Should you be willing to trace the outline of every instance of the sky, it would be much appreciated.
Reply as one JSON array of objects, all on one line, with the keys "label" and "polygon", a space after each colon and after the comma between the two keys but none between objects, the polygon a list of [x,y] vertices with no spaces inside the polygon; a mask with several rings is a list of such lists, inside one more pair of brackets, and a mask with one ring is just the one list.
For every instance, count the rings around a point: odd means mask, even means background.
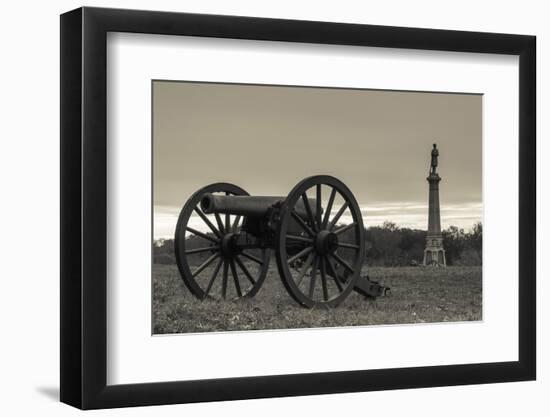
[{"label": "sky", "polygon": [[482,220],[482,95],[325,88],[153,81],[153,160],[154,238],[172,238],[180,209],[193,192],[205,185],[221,181],[235,183],[253,195],[287,195],[291,188],[304,177],[319,174],[333,175],[341,180],[351,189],[361,207],[365,226],[377,226],[388,220],[401,226],[427,230],[428,196],[427,176],[429,169],[432,144],[436,142],[439,150],[440,199],[442,228],[454,225],[468,229],[475,223]]}]

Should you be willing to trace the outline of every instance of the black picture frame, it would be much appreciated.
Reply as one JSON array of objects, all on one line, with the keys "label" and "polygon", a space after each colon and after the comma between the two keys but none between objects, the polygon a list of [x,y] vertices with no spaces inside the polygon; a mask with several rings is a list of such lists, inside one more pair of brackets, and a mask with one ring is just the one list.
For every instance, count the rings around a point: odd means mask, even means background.
[{"label": "black picture frame", "polygon": [[[536,133],[536,38],[532,36],[274,19],[96,8],[85,7],[61,14],[61,310],[61,401],[79,408],[88,409],[275,397],[532,380],[536,378]],[[106,64],[107,32],[121,32],[277,41],[517,55],[519,62],[519,361],[506,362],[267,376],[135,384],[110,386],[106,384],[107,350],[106,336],[107,320],[106,250],[107,227]]]}]

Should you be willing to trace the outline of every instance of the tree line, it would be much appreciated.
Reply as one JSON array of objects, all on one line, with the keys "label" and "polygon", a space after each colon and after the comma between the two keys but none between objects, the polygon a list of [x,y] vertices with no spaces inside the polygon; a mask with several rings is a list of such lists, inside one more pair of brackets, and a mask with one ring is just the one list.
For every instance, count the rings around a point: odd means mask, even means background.
[{"label": "tree line", "polygon": [[[371,266],[406,266],[422,264],[427,232],[422,230],[398,227],[395,223],[386,222],[380,226],[373,226],[365,229],[365,237],[366,263]],[[482,264],[482,225],[479,221],[469,230],[452,226],[442,231],[444,248],[446,252],[446,259],[447,265],[455,265],[470,266]],[[154,242],[153,249],[153,263],[175,264],[174,245],[174,239],[159,239]],[[203,246],[204,240],[192,235],[187,241],[186,246],[190,248]],[[342,240],[351,240],[346,231],[343,235]]]},{"label": "tree line", "polygon": [[[422,230],[398,227],[395,223],[386,222],[381,226],[375,226],[366,229],[365,237],[366,243],[366,257],[368,265],[385,266],[401,266],[421,264],[423,260],[427,232]],[[479,221],[469,230],[452,226],[442,232],[447,265],[482,265],[482,225]]]}]

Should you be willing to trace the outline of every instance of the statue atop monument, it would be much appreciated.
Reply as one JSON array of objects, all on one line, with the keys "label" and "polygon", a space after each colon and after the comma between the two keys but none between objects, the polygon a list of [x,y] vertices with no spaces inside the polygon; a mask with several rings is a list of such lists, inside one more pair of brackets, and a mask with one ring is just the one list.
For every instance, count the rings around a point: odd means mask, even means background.
[{"label": "statue atop monument", "polygon": [[433,147],[433,148],[431,152],[431,165],[430,174],[436,174],[436,169],[438,164],[438,160],[439,152],[437,148],[437,146],[434,142]]}]

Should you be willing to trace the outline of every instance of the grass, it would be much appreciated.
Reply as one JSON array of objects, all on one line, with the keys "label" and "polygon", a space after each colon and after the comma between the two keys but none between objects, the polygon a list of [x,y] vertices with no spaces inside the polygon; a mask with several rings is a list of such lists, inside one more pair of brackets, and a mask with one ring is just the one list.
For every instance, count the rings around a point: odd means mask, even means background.
[{"label": "grass", "polygon": [[158,334],[220,331],[278,329],[368,325],[474,321],[482,319],[482,278],[481,267],[451,267],[443,268],[401,267],[393,268],[375,267],[367,269],[371,278],[391,287],[391,294],[374,300],[366,299],[353,291],[338,308],[305,309],[296,304],[287,293],[280,280],[273,261],[261,291],[254,298],[235,301],[200,301],[194,298],[184,285],[176,266],[155,264],[153,268],[153,333]]}]

